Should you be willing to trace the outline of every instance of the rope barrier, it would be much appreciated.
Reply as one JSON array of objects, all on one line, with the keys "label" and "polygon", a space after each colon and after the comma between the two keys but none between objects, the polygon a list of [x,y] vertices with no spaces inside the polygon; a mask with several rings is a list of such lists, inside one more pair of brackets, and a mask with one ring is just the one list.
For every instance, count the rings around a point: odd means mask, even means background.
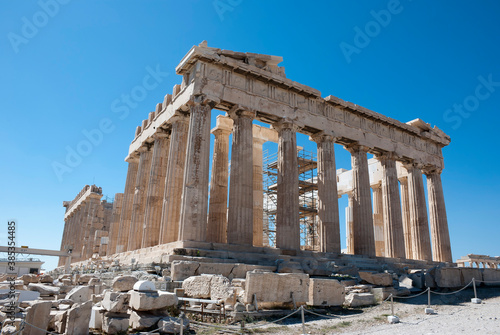
[{"label": "rope barrier", "polygon": [[411,299],[417,297],[426,293],[429,289],[428,287],[427,289],[415,295],[411,296],[397,296],[393,295],[393,298],[404,299]]},{"label": "rope barrier", "polygon": [[460,289],[456,291],[452,292],[448,292],[448,293],[433,291],[429,289],[431,293],[437,294],[440,295],[448,295],[455,294],[465,289],[470,285],[472,284],[472,281],[467,284],[467,285]]}]

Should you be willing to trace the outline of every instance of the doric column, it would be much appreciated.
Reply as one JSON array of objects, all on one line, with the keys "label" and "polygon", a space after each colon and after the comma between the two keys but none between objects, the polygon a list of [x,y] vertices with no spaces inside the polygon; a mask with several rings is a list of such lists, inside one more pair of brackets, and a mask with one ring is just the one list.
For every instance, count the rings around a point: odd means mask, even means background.
[{"label": "doric column", "polygon": [[207,233],[207,241],[218,243],[226,243],[227,239],[226,231],[227,227],[227,217],[228,179],[228,164],[229,142],[229,136],[232,129],[219,126],[213,129],[211,133],[215,136],[214,143],[214,148],[210,186],[209,213]]},{"label": "doric column", "polygon": [[405,167],[408,172],[408,190],[409,198],[410,220],[410,224],[412,239],[413,255],[413,259],[422,260],[432,260],[427,213],[426,203],[421,168],[416,164],[410,163],[412,164],[405,164]]},{"label": "doric column", "polygon": [[354,228],[353,221],[353,203],[354,201],[352,192],[348,192],[348,205],[346,208],[345,214],[346,222],[346,242],[347,254],[354,254],[354,245],[353,226]]},{"label": "doric column", "polygon": [[99,220],[100,200],[103,194],[90,193],[88,200],[90,208],[89,208],[86,225],[85,236],[85,259],[89,259],[92,258],[94,251],[94,238],[96,229],[98,226]]},{"label": "doric column", "polygon": [[385,255],[384,226],[383,199],[382,192],[382,187],[380,183],[372,186],[373,200],[373,221],[374,235],[376,256],[380,257],[384,257]]},{"label": "doric column", "polygon": [[[67,251],[66,247],[68,243],[68,233],[70,226],[71,222],[70,217],[66,217],[64,220],[65,223],[64,224],[63,234],[61,242],[61,246],[60,250],[63,251]],[[65,262],[66,258],[67,257],[60,257],[58,262],[58,266],[63,266]]]},{"label": "doric column", "polygon": [[75,251],[80,255],[74,261],[80,261],[85,259],[84,236],[85,236],[87,217],[88,219],[89,204],[89,200],[83,200],[80,205],[78,209],[78,215],[76,223],[77,225],[75,231],[76,231],[75,238]]},{"label": "doric column", "polygon": [[118,240],[120,221],[120,217],[122,208],[123,198],[123,193],[116,193],[114,199],[112,214],[112,222],[110,228],[108,247],[107,255],[111,255],[116,253],[116,248]]},{"label": "doric column", "polygon": [[159,240],[161,221],[165,184],[165,180],[170,141],[169,138],[170,132],[161,130],[153,135],[154,142],[148,186],[146,197],[141,248],[154,246],[159,244]]},{"label": "doric column", "polygon": [[401,258],[405,258],[405,244],[400,197],[399,192],[397,172],[395,159],[392,155],[389,154],[377,157],[381,164],[382,168],[382,190],[383,212],[385,251],[385,257]]},{"label": "doric column", "polygon": [[371,197],[367,156],[367,148],[354,144],[345,147],[351,154],[351,163],[353,175],[353,242],[354,254],[372,256],[376,256],[375,247]]},{"label": "doric column", "polygon": [[120,224],[118,234],[116,249],[116,253],[127,251],[131,221],[132,209],[133,202],[139,161],[137,157],[131,157],[128,161],[129,164],[127,174],[123,198],[122,207],[122,211],[120,217]]},{"label": "doric column", "polygon": [[257,138],[253,138],[253,245],[261,248],[264,244],[263,221],[263,199],[264,201],[263,192],[263,145],[265,140]]},{"label": "doric column", "polygon": [[450,241],[445,203],[441,179],[441,170],[435,169],[429,169],[425,171],[427,178],[427,189],[431,230],[432,246],[433,260],[440,262],[452,262],[451,246]]},{"label": "doric column", "polygon": [[235,110],[228,113],[234,122],[233,127],[230,180],[228,215],[227,232],[227,242],[231,244],[249,245],[253,245],[253,144],[252,123],[255,113],[243,110]]},{"label": "doric column", "polygon": [[151,145],[146,144],[139,149],[140,155],[136,181],[135,186],[135,191],[133,201],[129,238],[127,250],[130,251],[140,249],[142,241],[143,226],[146,200],[146,192],[148,187],[151,165],[152,152]]},{"label": "doric column", "polygon": [[334,144],[334,140],[333,136],[327,135],[321,133],[311,137],[317,144],[317,173],[318,195],[318,210],[319,244],[321,252],[330,252],[341,253],[339,217],[338,201],[337,182]]},{"label": "doric column", "polygon": [[212,103],[204,104],[195,101],[190,107],[190,121],[187,141],[185,171],[184,172],[184,183],[182,197],[181,213],[179,231],[179,241],[206,241],[207,222],[209,170],[210,156],[210,127]]},{"label": "doric column", "polygon": [[297,150],[296,139],[296,127],[293,123],[284,121],[272,126],[278,131],[278,165],[277,188],[277,211],[276,234],[276,247],[281,249],[300,250],[300,245],[299,201],[298,168]]},{"label": "doric column", "polygon": [[409,205],[408,182],[408,178],[403,176],[400,180],[401,198],[401,211],[402,215],[403,229],[405,249],[405,257],[408,259],[413,259],[412,235],[411,234],[410,211]]}]

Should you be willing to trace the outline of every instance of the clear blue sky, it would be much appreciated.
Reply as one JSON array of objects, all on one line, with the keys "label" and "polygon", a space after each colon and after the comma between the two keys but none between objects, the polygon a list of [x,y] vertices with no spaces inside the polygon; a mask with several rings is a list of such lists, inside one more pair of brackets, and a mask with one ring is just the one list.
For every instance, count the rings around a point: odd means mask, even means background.
[{"label": "clear blue sky", "polygon": [[[117,192],[123,192],[127,166],[124,160],[136,127],[181,78],[175,74],[175,67],[191,46],[207,39],[209,46],[232,50],[284,56],[287,77],[320,90],[323,96],[334,95],[404,122],[418,118],[437,126],[451,136],[452,143],[443,150],[446,167],[442,176],[454,259],[469,253],[500,255],[498,239],[500,234],[498,127],[500,120],[500,3],[496,1],[308,1],[274,1],[224,0],[210,1],[120,0],[108,1],[86,0],[44,0],[38,1],[0,0],[0,76],[1,144],[0,244],[6,244],[7,219],[18,219],[18,243],[38,248],[59,249],[62,234],[64,210],[62,200],[72,200],[85,184],[97,183],[110,198]],[[59,179],[53,169],[55,162],[65,163],[68,148],[75,149],[85,138],[84,132],[98,128],[101,122],[108,122],[109,130],[72,169]],[[160,71],[156,88],[148,90],[128,108],[128,115],[115,112],[117,106],[123,106],[123,95],[130,95],[149,72]],[[349,153],[337,146],[337,167],[350,169]],[[57,259],[42,256],[48,270],[56,265]],[[341,225],[344,226],[345,199],[341,199]],[[301,144],[308,148],[315,148],[300,137]]]}]

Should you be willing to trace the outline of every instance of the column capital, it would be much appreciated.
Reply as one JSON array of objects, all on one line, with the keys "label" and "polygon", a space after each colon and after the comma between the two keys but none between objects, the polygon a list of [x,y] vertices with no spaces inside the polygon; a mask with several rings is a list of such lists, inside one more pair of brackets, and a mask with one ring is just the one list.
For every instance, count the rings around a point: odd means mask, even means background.
[{"label": "column capital", "polygon": [[168,121],[168,123],[172,124],[180,122],[183,122],[188,123],[189,121],[189,113],[181,110],[178,110],[174,112],[174,113],[170,118]]},{"label": "column capital", "polygon": [[158,128],[154,134],[153,134],[152,138],[156,140],[159,139],[168,138],[170,135],[171,131],[163,128]]},{"label": "column capital", "polygon": [[234,105],[227,113],[227,117],[228,115],[231,119],[242,118],[246,118],[255,119],[256,115],[256,111],[241,105]]},{"label": "column capital", "polygon": [[131,163],[138,163],[139,161],[139,157],[137,153],[138,152],[133,152],[135,153],[131,153],[125,160],[126,162]]},{"label": "column capital", "polygon": [[218,127],[211,129],[211,133],[215,136],[225,136],[223,135],[229,136],[232,132],[231,130],[223,128]]},{"label": "column capital", "polygon": [[319,144],[319,143],[326,142],[334,142],[338,139],[333,134],[329,134],[323,131],[320,132],[315,134],[314,134],[309,137],[310,139],[311,140]]},{"label": "column capital", "polygon": [[434,174],[438,174],[438,175],[442,173],[443,168],[442,167],[432,166],[424,166],[422,170],[425,175],[428,176]]},{"label": "column capital", "polygon": [[361,146],[358,142],[354,142],[346,145],[344,145],[344,148],[352,154],[353,153],[360,151],[368,152],[368,151],[370,148],[366,146],[362,145]]},{"label": "column capital", "polygon": [[384,153],[379,153],[374,155],[376,159],[382,162],[383,161],[388,159],[391,160],[395,161],[399,159],[401,157],[395,152],[382,152]]},{"label": "column capital", "polygon": [[282,118],[282,119],[272,124],[272,129],[274,129],[279,132],[280,131],[285,129],[289,129],[295,132],[299,130],[301,128],[295,124],[292,119],[286,118]]},{"label": "column capital", "polygon": [[265,143],[266,141],[267,143],[267,140],[257,137],[253,137],[253,143],[255,144],[259,144],[261,145]]},{"label": "column capital", "polygon": [[149,143],[145,142],[142,146],[137,149],[137,152],[139,152],[139,154],[145,152],[150,151],[150,150],[153,145]]},{"label": "column capital", "polygon": [[424,169],[424,165],[421,163],[417,162],[413,160],[405,162],[402,163],[402,164],[404,168],[408,171],[412,170],[413,169],[420,169],[420,170]]},{"label": "column capital", "polygon": [[193,107],[200,107],[198,106],[208,107],[211,109],[215,107],[220,101],[215,101],[217,100],[209,98],[204,94],[196,94],[198,95],[193,95],[186,105],[188,106],[191,111]]}]

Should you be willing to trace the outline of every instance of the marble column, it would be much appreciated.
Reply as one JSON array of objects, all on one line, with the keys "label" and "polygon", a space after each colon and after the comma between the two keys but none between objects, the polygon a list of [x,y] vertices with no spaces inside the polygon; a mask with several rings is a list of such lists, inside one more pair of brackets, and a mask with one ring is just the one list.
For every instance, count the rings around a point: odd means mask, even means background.
[{"label": "marble column", "polygon": [[346,222],[346,242],[347,254],[354,254],[354,245],[353,226],[354,228],[353,221],[353,208],[354,204],[353,195],[351,191],[349,194],[348,192],[348,205],[346,208],[345,214]]},{"label": "marble column", "polygon": [[189,124],[189,119],[187,115],[179,113],[170,118],[171,127],[170,142],[165,180],[161,221],[159,242],[162,244],[177,241],[179,232],[180,211],[184,177],[184,171],[186,156],[187,137]]},{"label": "marble column", "polygon": [[161,221],[165,184],[165,180],[170,141],[169,137],[170,131],[161,130],[153,135],[154,142],[149,179],[145,207],[141,248],[154,246],[159,244],[159,240]]},{"label": "marble column", "polygon": [[401,198],[401,210],[403,226],[404,241],[405,249],[405,257],[408,259],[413,259],[412,235],[411,231],[410,214],[409,202],[408,185],[408,178],[403,176],[400,180]]},{"label": "marble column", "polygon": [[439,262],[453,262],[452,258],[448,224],[441,178],[441,171],[436,169],[434,169],[425,171],[427,178],[427,183],[430,223],[431,228],[432,248],[433,260]]},{"label": "marble column", "polygon": [[100,198],[102,197],[102,194],[91,193],[88,200],[91,207],[90,207],[87,221],[85,237],[86,248],[85,259],[91,259],[94,253],[94,241],[95,231],[97,230],[99,222]]},{"label": "marble column", "polygon": [[135,184],[137,176],[139,161],[137,157],[131,157],[128,161],[129,165],[126,179],[125,188],[123,195],[122,210],[120,217],[120,222],[115,253],[119,253],[127,251],[131,222],[132,208],[135,190]]},{"label": "marble column", "polygon": [[[63,251],[67,251],[66,247],[68,242],[68,233],[70,225],[70,218],[68,217],[64,219],[65,224],[64,222],[63,234],[61,242],[61,246],[60,250]],[[66,257],[59,257],[58,266],[63,266],[65,262]]]},{"label": "marble column", "polygon": [[277,188],[277,207],[276,230],[276,247],[281,249],[300,250],[300,232],[299,209],[298,161],[297,156],[296,133],[297,128],[290,122],[281,122],[273,126],[278,132],[278,165]]},{"label": "marble column", "polygon": [[317,144],[317,173],[318,195],[318,211],[319,243],[319,251],[324,252],[328,252],[341,253],[338,200],[337,183],[336,167],[334,145],[334,137],[329,135],[319,134],[311,137]]},{"label": "marble column", "polygon": [[367,148],[354,144],[346,147],[351,154],[351,161],[353,176],[353,244],[354,254],[372,256],[376,256],[375,248],[371,196],[367,156]]},{"label": "marble column", "polygon": [[403,225],[402,214],[397,175],[396,162],[393,156],[388,154],[377,158],[380,162],[382,167],[382,187],[383,209],[384,234],[385,246],[385,256],[395,258],[405,258],[405,241]]},{"label": "marble column", "polygon": [[134,194],[132,210],[128,245],[127,250],[130,251],[141,248],[146,198],[146,192],[148,187],[151,165],[152,154],[151,145],[147,144],[139,148],[140,155]]},{"label": "marble column", "polygon": [[123,193],[116,193],[114,200],[112,214],[112,222],[110,228],[108,247],[107,255],[111,255],[116,253],[116,249],[118,236],[119,232],[120,218],[122,207],[123,197]]},{"label": "marble column", "polygon": [[214,148],[210,186],[209,213],[207,232],[207,241],[217,243],[226,243],[227,239],[227,217],[228,181],[228,161],[230,128],[225,128],[219,127],[212,130],[212,134],[215,136],[214,143]]},{"label": "marble column", "polygon": [[422,260],[432,260],[432,256],[428,223],[426,202],[421,169],[419,165],[415,164],[404,164],[408,172],[408,187],[410,220],[410,224],[412,239],[413,255],[413,259]]},{"label": "marble column", "polygon": [[374,235],[376,256],[381,257],[386,256],[385,250],[384,229],[383,197],[382,192],[382,187],[380,183],[376,185],[372,185],[373,203],[373,221]]},{"label": "marble column", "polygon": [[87,219],[88,217],[89,203],[87,200],[83,200],[80,205],[78,209],[78,217],[76,222],[77,224],[76,228],[75,241],[75,251],[80,255],[74,261],[80,261],[85,259],[84,237]]},{"label": "marble column", "polygon": [[179,228],[179,241],[206,241],[206,235],[208,216],[208,194],[210,151],[210,132],[211,110],[213,106],[196,102],[190,106],[190,121],[187,141],[185,171],[184,172],[184,183],[182,197],[180,225]]},{"label": "marble column", "polygon": [[263,219],[264,214],[263,209],[264,194],[263,193],[263,145],[266,141],[255,137],[253,140],[253,245],[261,248],[264,244]]},{"label": "marble column", "polygon": [[234,122],[233,127],[230,180],[227,230],[227,243],[253,246],[253,143],[252,124],[255,113],[243,110],[229,112]]}]

